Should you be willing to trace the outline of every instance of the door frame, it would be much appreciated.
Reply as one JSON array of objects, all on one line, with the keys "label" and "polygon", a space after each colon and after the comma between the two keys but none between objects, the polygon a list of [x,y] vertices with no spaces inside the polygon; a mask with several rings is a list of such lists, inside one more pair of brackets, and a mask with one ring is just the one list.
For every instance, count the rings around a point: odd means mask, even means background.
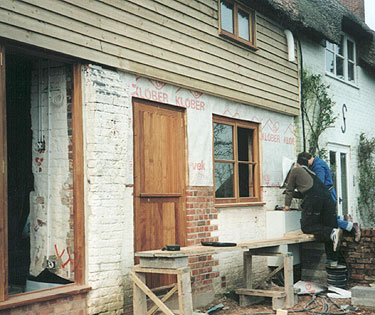
[{"label": "door frame", "polygon": [[[351,149],[349,145],[347,145],[336,143],[328,143],[327,145],[328,155],[330,151],[336,152],[336,179],[335,177],[336,184],[335,188],[337,196],[337,205],[338,215],[343,215],[342,204],[338,201],[342,195],[342,185],[341,180],[342,168],[341,161],[339,153],[343,153],[347,155],[346,164],[346,168],[347,184],[346,182],[347,188],[347,208],[348,214],[350,213],[351,199],[351,191],[349,181],[351,174],[349,165]],[[330,160],[329,163],[330,166]]]}]

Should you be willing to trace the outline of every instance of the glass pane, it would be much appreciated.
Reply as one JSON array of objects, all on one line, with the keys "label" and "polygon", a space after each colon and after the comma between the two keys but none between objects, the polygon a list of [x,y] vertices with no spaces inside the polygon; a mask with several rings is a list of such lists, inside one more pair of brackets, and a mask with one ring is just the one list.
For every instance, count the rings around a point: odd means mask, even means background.
[{"label": "glass pane", "polygon": [[334,49],[335,45],[332,43],[328,41],[326,43],[326,48],[332,51],[334,51]]},{"label": "glass pane", "polygon": [[233,19],[233,5],[225,2],[223,1],[221,1],[221,25],[222,29],[229,32],[233,34],[234,32],[233,28],[234,30],[233,24],[234,26]]},{"label": "glass pane", "polygon": [[234,165],[233,163],[229,163],[215,162],[215,197],[218,198],[230,198],[234,197],[233,174],[234,176]]},{"label": "glass pane", "polygon": [[347,39],[347,44],[348,58],[349,60],[354,61],[354,43],[352,41],[348,40]]},{"label": "glass pane", "polygon": [[334,53],[331,52],[326,50],[326,71],[329,72],[334,73]]},{"label": "glass pane", "polygon": [[245,164],[239,164],[239,187],[240,197],[253,197],[255,196],[254,189],[254,178],[253,165]]},{"label": "glass pane", "polygon": [[238,36],[248,41],[250,41],[250,37],[249,20],[249,14],[241,10],[238,10],[238,32],[239,32]]},{"label": "glass pane", "polygon": [[341,177],[342,197],[342,214],[344,215],[348,213],[348,201],[347,182],[347,173],[346,164],[347,166],[346,159],[346,154],[344,153],[340,153],[341,173]]},{"label": "glass pane", "polygon": [[341,40],[340,45],[336,45],[336,50],[337,54],[342,55],[340,56],[344,56],[344,50],[343,52],[344,46],[344,40],[343,36],[341,36]]},{"label": "glass pane", "polygon": [[344,72],[343,68],[344,64],[344,59],[338,56],[336,56],[336,76],[342,79],[344,79]]},{"label": "glass pane", "polygon": [[231,125],[227,125],[220,123],[214,123],[214,149],[215,159],[226,160],[233,160],[233,128]]},{"label": "glass pane", "polygon": [[354,75],[354,64],[350,62],[348,62],[348,79],[349,81],[353,81],[355,80]]},{"label": "glass pane", "polygon": [[332,151],[329,152],[330,164],[330,168],[332,176],[333,182],[334,187],[337,187],[336,182],[336,171],[337,167],[336,158],[336,152]]},{"label": "glass pane", "polygon": [[251,129],[242,128],[238,127],[237,130],[238,160],[241,161],[253,161],[253,155],[252,151],[253,145],[253,130]]}]

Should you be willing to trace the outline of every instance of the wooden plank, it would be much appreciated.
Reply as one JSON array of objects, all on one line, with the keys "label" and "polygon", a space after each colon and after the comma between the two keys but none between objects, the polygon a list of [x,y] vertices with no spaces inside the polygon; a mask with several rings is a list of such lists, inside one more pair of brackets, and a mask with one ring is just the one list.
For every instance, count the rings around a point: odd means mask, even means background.
[{"label": "wooden plank", "polygon": [[[141,279],[138,278],[138,275],[133,272],[130,272],[129,274],[136,286],[137,285],[156,305],[167,315],[174,315],[174,314],[157,296],[143,283]],[[145,314],[145,312],[135,312],[135,315],[141,315]],[[133,299],[134,301],[134,297],[133,295]]]},{"label": "wooden plank", "polygon": [[19,307],[25,305],[29,305],[33,303],[37,303],[54,300],[65,297],[71,297],[75,295],[84,294],[90,291],[92,289],[86,285],[67,284],[59,287],[46,289],[35,291],[9,296],[7,301],[0,302],[0,310],[5,310],[9,311],[9,309]]},{"label": "wooden plank", "polygon": [[85,260],[85,230],[84,199],[84,170],[83,147],[83,129],[82,106],[82,79],[81,74],[82,68],[81,64],[73,64],[73,87],[72,110],[72,123],[73,167],[73,198],[74,220],[74,277],[77,284],[85,284],[85,271],[84,266],[86,265]]},{"label": "wooden plank", "polygon": [[298,235],[290,235],[286,237],[261,240],[256,240],[249,242],[245,242],[237,243],[237,246],[231,247],[224,247],[202,246],[197,246],[181,247],[180,251],[172,252],[157,250],[141,252],[138,252],[134,255],[141,257],[145,254],[145,257],[171,257],[179,255],[196,256],[194,255],[213,254],[222,252],[239,251],[246,251],[250,249],[273,247],[281,245],[291,244],[295,244],[314,241],[314,236],[310,234],[300,234]]},{"label": "wooden plank", "polygon": [[1,149],[0,154],[0,172],[1,176],[0,183],[0,275],[1,279],[0,284],[0,302],[5,300],[7,298],[8,290],[8,239],[7,192],[7,149],[6,116],[6,73],[5,47],[0,41],[0,115],[1,119],[0,132]]},{"label": "wooden plank", "polygon": [[172,269],[154,268],[143,268],[138,265],[136,265],[131,269],[135,272],[149,273],[164,274],[175,274],[177,275],[190,270],[188,267],[180,268],[176,269]]},{"label": "wooden plank", "polygon": [[243,288],[239,289],[234,290],[237,294],[244,295],[260,296],[271,297],[282,297],[286,296],[284,291],[268,290],[250,289]]}]

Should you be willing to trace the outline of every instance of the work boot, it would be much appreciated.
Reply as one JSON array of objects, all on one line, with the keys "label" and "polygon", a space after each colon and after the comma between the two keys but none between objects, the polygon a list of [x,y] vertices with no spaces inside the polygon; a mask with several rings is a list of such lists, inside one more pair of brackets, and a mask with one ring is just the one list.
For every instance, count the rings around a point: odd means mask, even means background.
[{"label": "work boot", "polygon": [[331,233],[330,237],[333,243],[333,251],[336,252],[339,248],[340,246],[343,233],[343,230],[340,228],[334,228]]},{"label": "work boot", "polygon": [[359,242],[361,237],[361,227],[360,223],[353,223],[353,227],[352,230],[354,233],[354,238],[355,242]]}]

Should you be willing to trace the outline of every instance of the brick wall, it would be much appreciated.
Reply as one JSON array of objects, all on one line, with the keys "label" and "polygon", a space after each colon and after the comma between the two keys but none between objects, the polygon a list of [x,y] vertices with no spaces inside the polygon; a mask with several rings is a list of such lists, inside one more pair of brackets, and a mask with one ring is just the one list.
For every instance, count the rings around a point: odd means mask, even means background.
[{"label": "brick wall", "polygon": [[362,229],[362,235],[361,239],[359,243],[354,242],[353,237],[348,235],[344,237],[342,244],[341,249],[347,262],[349,266],[350,272],[350,284],[353,285],[359,284],[362,285],[367,285],[375,282],[375,229]]},{"label": "brick wall", "polygon": [[86,294],[78,294],[70,296],[32,304],[22,306],[0,311],[0,315],[16,315],[20,314],[27,315],[32,315],[36,314],[45,315],[57,314],[64,315],[83,315],[87,314],[86,309]]},{"label": "brick wall", "polygon": [[[187,246],[197,245],[201,243],[201,241],[218,241],[218,237],[213,235],[212,231],[217,231],[219,227],[215,224],[212,224],[212,220],[216,220],[218,216],[218,212],[214,205],[213,187],[200,187],[188,187],[186,192],[187,234]],[[197,293],[207,291],[212,289],[212,279],[219,277],[219,273],[214,271],[214,266],[218,266],[218,259],[213,259],[212,255],[205,255],[201,256],[189,257],[189,266],[192,271],[192,289]]]},{"label": "brick wall", "polygon": [[365,20],[364,1],[365,0],[339,0],[342,4],[348,8],[361,19],[364,21]]}]

